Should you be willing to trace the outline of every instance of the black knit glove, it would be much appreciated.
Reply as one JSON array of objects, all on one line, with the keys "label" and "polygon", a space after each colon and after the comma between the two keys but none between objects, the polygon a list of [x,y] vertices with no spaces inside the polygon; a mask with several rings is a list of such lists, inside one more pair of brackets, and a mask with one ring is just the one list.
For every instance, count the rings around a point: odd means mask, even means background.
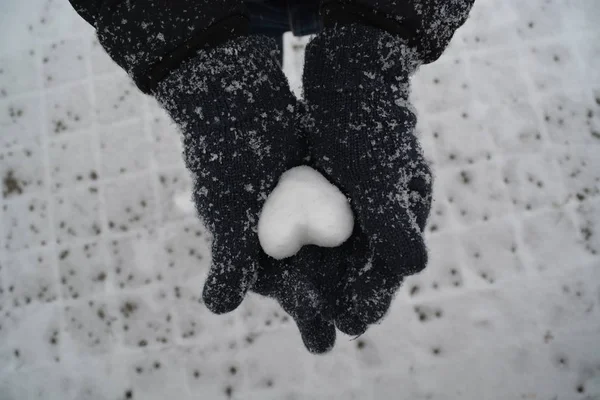
[{"label": "black knit glove", "polygon": [[377,27],[405,40],[409,46],[417,50],[419,60],[423,63],[430,63],[438,59],[451,40],[456,30],[463,25],[475,0],[323,0],[321,11],[325,28],[332,27],[338,24],[346,25],[355,22]]},{"label": "black knit glove", "polygon": [[[312,262],[308,248],[298,258],[278,262],[266,256],[260,247],[256,227],[262,206],[283,172],[303,163],[304,150],[295,126],[295,99],[272,51],[276,46],[272,40],[262,36],[239,36],[212,24],[213,32],[222,31],[224,42],[210,45],[206,41],[206,27],[213,21],[237,10],[237,6],[221,1],[165,0],[109,1],[71,0],[76,9],[97,27],[100,41],[114,60],[131,74],[139,86],[152,92],[177,124],[183,135],[185,162],[194,179],[194,200],[199,214],[207,228],[213,234],[212,263],[203,292],[203,299],[208,308],[215,313],[224,313],[235,309],[254,285],[257,292],[275,298],[296,321],[307,348],[313,352],[325,352],[334,345],[335,327],[320,292],[306,272],[319,269]],[[195,44],[188,47],[190,37]]]},{"label": "black knit glove", "polygon": [[409,103],[409,78],[419,64],[417,52],[397,37],[376,28],[354,24],[325,30],[307,45],[304,75],[304,91],[314,122],[309,139],[314,165],[350,197],[356,219],[355,232],[342,251],[332,249],[329,263],[338,263],[345,274],[339,281],[336,299],[336,324],[343,332],[354,335],[360,334],[383,317],[403,279],[422,270],[427,263],[427,253],[422,234],[430,209],[432,177],[414,133],[416,118]]},{"label": "black knit glove", "polygon": [[251,289],[256,292],[277,299],[284,309],[295,319],[307,348],[313,352],[325,352],[334,346],[335,330],[331,315],[313,276],[305,272],[319,270],[320,265],[314,265],[308,248],[291,260],[277,261],[267,256],[260,247],[256,228],[260,212],[268,195],[274,188],[283,172],[302,163],[305,152],[299,132],[295,128],[296,103],[284,75],[271,51],[275,45],[272,40],[261,36],[252,36],[231,41],[224,46],[200,53],[158,85],[157,98],[183,130],[186,162],[195,179],[194,198],[198,212],[213,235],[213,261],[203,294],[204,301],[213,312],[220,313],[231,311],[241,302],[247,290]]}]

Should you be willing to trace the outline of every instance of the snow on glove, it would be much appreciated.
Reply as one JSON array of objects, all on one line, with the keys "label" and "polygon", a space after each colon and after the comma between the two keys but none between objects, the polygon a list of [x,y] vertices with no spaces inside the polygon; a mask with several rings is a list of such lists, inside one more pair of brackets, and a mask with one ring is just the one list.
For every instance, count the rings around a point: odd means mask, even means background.
[{"label": "snow on glove", "polygon": [[159,85],[157,97],[183,129],[186,164],[195,177],[194,199],[199,213],[213,235],[213,262],[203,293],[204,301],[211,310],[218,313],[227,312],[238,306],[248,289],[276,299],[296,322],[306,346],[311,352],[322,353],[332,348],[335,341],[335,328],[331,317],[326,317],[325,302],[312,279],[303,272],[318,268],[308,264],[311,260],[297,257],[291,260],[277,261],[266,256],[260,246],[256,229],[260,213],[268,194],[272,191],[283,172],[302,163],[303,147],[294,127],[295,100],[289,89],[286,78],[270,52],[275,43],[264,37],[253,36],[230,42],[225,46],[200,54]]},{"label": "snow on glove", "polygon": [[332,27],[337,24],[347,25],[353,22],[364,23],[371,26],[377,27],[407,41],[408,45],[417,50],[419,59],[423,63],[430,63],[438,59],[449,43],[457,29],[463,25],[475,0],[323,0],[321,10],[323,21],[325,27]]},{"label": "snow on glove", "polygon": [[231,38],[244,35],[248,32],[248,21],[247,12],[241,0],[69,0],[76,11],[96,29],[99,42],[118,65],[127,71],[141,90],[147,94],[152,93],[158,83],[171,71],[201,48],[213,47]]},{"label": "snow on glove", "polygon": [[130,74],[141,89],[154,94],[179,127],[183,135],[185,161],[194,178],[194,199],[198,212],[213,236],[213,260],[203,293],[204,302],[211,311],[221,314],[235,309],[258,278],[258,292],[274,297],[295,320],[308,350],[319,353],[334,347],[335,329],[332,318],[325,318],[325,303],[307,276],[298,272],[294,261],[276,262],[265,255],[259,245],[256,226],[263,203],[283,172],[302,163],[305,150],[295,127],[295,99],[272,52],[276,45],[272,40],[261,36],[239,36],[247,27],[233,27],[226,22],[209,25],[215,20],[231,22],[233,17],[242,25],[245,20],[239,13],[242,8],[236,2],[184,0],[175,2],[162,0],[114,1],[70,0],[76,10],[97,28],[100,41],[114,60]]},{"label": "snow on glove", "polygon": [[157,92],[157,98],[170,113],[184,133],[184,148],[187,166],[193,173],[195,180],[194,198],[198,212],[213,235],[213,262],[203,293],[204,301],[211,310],[218,313],[231,311],[241,302],[247,290],[251,289],[259,293],[275,298],[296,321],[307,348],[313,352],[325,352],[333,346],[335,338],[334,322],[325,316],[325,303],[312,283],[299,269],[308,268],[300,258],[277,261],[266,256],[260,246],[256,229],[259,216],[267,196],[275,187],[280,176],[287,170],[302,163],[304,153],[301,139],[295,128],[295,99],[290,90],[286,79],[271,51],[275,46],[273,40],[262,36],[251,36],[230,41],[224,46],[202,52],[160,83]]},{"label": "snow on glove", "polygon": [[354,335],[363,333],[369,326],[382,318],[405,277],[420,271],[426,266],[427,253],[422,234],[430,209],[432,177],[414,133],[416,118],[409,103],[409,78],[419,64],[418,54],[401,39],[377,28],[356,24],[324,30],[307,46],[304,79],[305,97],[314,121],[309,139],[314,165],[349,196],[355,215],[355,232],[346,245],[350,249],[345,256],[335,249],[331,252],[334,262],[341,261],[341,269],[346,272],[339,282],[335,325],[342,331]]}]

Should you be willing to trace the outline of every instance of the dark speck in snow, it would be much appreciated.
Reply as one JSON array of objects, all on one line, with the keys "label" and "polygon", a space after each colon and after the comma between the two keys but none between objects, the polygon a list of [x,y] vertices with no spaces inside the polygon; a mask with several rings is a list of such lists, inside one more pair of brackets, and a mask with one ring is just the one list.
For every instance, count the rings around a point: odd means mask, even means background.
[{"label": "dark speck in snow", "polygon": [[5,198],[10,195],[17,194],[23,194],[23,189],[21,185],[18,180],[14,176],[14,170],[9,170],[5,176],[3,180],[3,194]]},{"label": "dark speck in snow", "polygon": [[466,171],[461,171],[461,177],[462,181],[464,184],[468,184],[471,182],[471,178],[469,173]]},{"label": "dark speck in snow", "polygon": [[418,285],[413,285],[410,290],[410,295],[412,296],[416,295],[419,291],[419,289],[420,289]]}]

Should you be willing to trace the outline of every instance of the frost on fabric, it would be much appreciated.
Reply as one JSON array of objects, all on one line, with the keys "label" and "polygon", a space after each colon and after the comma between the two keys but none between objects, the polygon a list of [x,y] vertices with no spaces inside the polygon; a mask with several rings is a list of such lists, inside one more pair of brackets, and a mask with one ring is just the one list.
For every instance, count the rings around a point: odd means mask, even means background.
[{"label": "frost on fabric", "polygon": [[[417,15],[416,19],[421,23],[418,32],[411,41],[411,46],[413,46],[418,50],[421,60],[426,63],[434,62],[439,57],[448,45],[453,36],[455,31],[467,20],[470,10],[475,0],[409,0],[407,6]],[[396,2],[385,1],[376,1],[375,7],[391,15],[400,25],[405,21],[407,13],[398,12],[397,6]]]},{"label": "frost on fabric", "polygon": [[200,34],[216,22],[228,16],[243,14],[243,2],[224,0],[212,0],[209,8],[205,2],[197,1],[181,1],[176,3],[153,0],[143,2],[128,0],[116,2],[100,2],[72,1],[76,10],[97,29],[98,39],[114,61],[127,71],[142,90],[145,90],[145,80],[153,66],[162,61],[183,45]]},{"label": "frost on fabric", "polygon": [[209,306],[213,311],[222,312],[236,306],[256,278],[260,247],[256,233],[258,218],[262,205],[283,172],[297,162],[297,144],[292,122],[295,109],[294,97],[286,89],[287,83],[275,59],[270,56],[271,43],[268,38],[255,36],[233,40],[218,48],[200,52],[161,83],[155,95],[182,130],[185,162],[194,179],[194,200],[198,213],[213,236],[213,263],[205,291],[205,300],[209,299]]},{"label": "frost on fabric", "polygon": [[317,268],[297,268],[318,263],[319,259],[311,256],[296,262],[278,261],[266,256],[261,249],[257,232],[260,211],[280,176],[287,170],[303,163],[302,147],[296,129],[296,101],[272,51],[276,44],[270,39],[258,35],[232,40],[221,46],[200,52],[161,82],[155,95],[182,131],[185,164],[192,174],[194,182],[193,198],[197,212],[212,235],[212,265],[204,287],[203,300],[207,307],[215,313],[229,312],[238,306],[249,289],[266,296],[273,297],[296,322],[306,346],[310,351],[319,353],[329,350],[335,342],[335,329],[332,319],[323,317],[325,304],[317,275],[321,273]]},{"label": "frost on fabric", "polygon": [[266,253],[277,260],[293,256],[299,251],[302,246],[311,244],[326,247],[337,247],[347,240],[353,232],[354,218],[348,200],[340,191],[318,172],[307,166],[302,166],[291,169],[283,174],[277,186],[269,196],[262,210],[258,226],[258,234],[261,246]]},{"label": "frost on fabric", "polygon": [[353,239],[356,268],[349,268],[340,281],[337,324],[342,331],[351,334],[360,334],[370,325],[383,317],[404,277],[418,272],[425,267],[427,256],[422,234],[430,208],[432,177],[414,133],[416,122],[415,112],[409,102],[409,78],[421,62],[418,52],[403,40],[379,30],[359,25],[352,25],[325,31],[308,44],[304,76],[305,97],[310,106],[314,121],[313,143],[317,167],[322,171],[349,196],[360,229]]}]

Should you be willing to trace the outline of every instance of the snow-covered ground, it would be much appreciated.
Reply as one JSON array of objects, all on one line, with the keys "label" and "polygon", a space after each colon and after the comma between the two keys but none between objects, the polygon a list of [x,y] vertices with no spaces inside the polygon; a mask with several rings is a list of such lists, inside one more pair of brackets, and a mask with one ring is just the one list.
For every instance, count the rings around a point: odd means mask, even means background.
[{"label": "snow-covered ground", "polygon": [[[311,356],[303,347],[293,324],[274,302],[251,295],[237,311],[225,316],[212,316],[198,301],[210,257],[208,236],[185,203],[191,182],[182,164],[177,132],[151,99],[141,95],[95,43],[91,30],[74,14],[66,0],[3,0],[0,4],[0,277],[0,399],[100,400],[139,399],[449,399],[542,399],[547,400],[600,399],[600,24],[600,0],[478,0],[467,25],[459,31],[449,50],[438,63],[422,68],[414,80],[414,100],[419,111],[421,140],[436,172],[435,203],[428,229],[431,263],[423,273],[407,281],[384,322],[356,340],[340,335],[335,349],[326,356]],[[292,85],[298,89],[304,42],[288,40],[285,67]]]}]

